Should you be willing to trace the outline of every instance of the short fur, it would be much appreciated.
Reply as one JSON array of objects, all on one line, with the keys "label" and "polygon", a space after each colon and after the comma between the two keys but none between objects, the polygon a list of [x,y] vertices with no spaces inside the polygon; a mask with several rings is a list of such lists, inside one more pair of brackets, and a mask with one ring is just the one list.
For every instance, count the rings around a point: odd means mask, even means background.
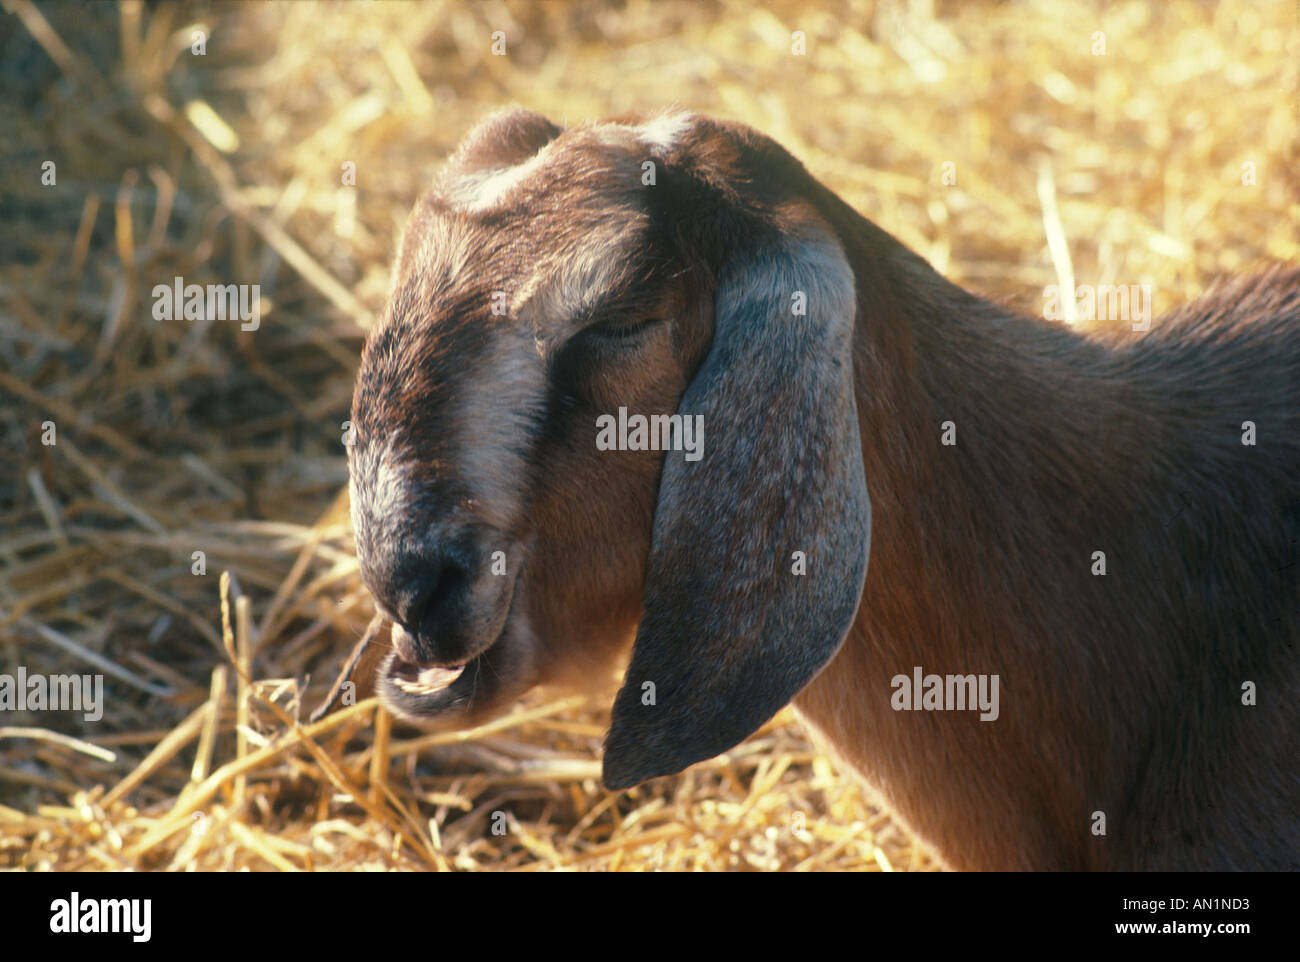
[{"label": "short fur", "polygon": [[[425,665],[469,663],[461,680],[440,694],[412,695],[381,679],[380,691],[399,715],[429,724],[466,725],[499,711],[534,684],[582,681],[617,663],[636,634],[605,750],[605,781],[615,788],[674,771],[733,747],[786,703],[953,869],[1298,869],[1300,856],[1300,268],[1284,265],[1226,284],[1137,333],[1084,333],[1010,311],[958,288],[819,184],[778,144],[748,128],[680,113],[562,130],[536,114],[510,109],[473,131],[414,213],[400,248],[389,305],[365,349],[354,402],[353,511],[362,576],[401,637],[401,657]],[[595,420],[616,410],[704,416],[705,456],[692,464],[679,452],[597,450]],[[997,674],[1003,698],[996,722],[965,711],[893,711],[891,677],[928,672]],[[505,578],[487,573],[495,551],[508,559]],[[1258,705],[1242,705],[1243,683],[1258,686]],[[1255,422],[1258,444],[1241,443],[1244,421]],[[1093,575],[1093,551],[1106,552],[1106,575]],[[946,421],[956,426],[956,446],[940,443]]]}]

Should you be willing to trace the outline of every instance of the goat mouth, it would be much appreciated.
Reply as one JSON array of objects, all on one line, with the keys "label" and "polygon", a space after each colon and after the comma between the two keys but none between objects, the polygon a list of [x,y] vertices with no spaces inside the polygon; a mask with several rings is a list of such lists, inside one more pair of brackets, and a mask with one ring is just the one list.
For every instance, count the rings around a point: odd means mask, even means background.
[{"label": "goat mouth", "polygon": [[403,660],[396,655],[387,672],[387,676],[392,682],[394,686],[409,694],[418,695],[429,695],[442,691],[456,682],[463,673],[468,662],[452,666],[424,666]]},{"label": "goat mouth", "polygon": [[383,703],[393,714],[410,722],[426,725],[444,721],[454,724],[458,718],[465,722],[484,706],[495,700],[508,676],[512,675],[511,630],[508,621],[497,636],[477,654],[461,663],[435,665],[408,662],[392,650],[378,668],[376,689]]},{"label": "goat mouth", "polygon": [[433,726],[443,723],[454,727],[468,723],[490,709],[517,680],[520,673],[520,642],[519,581],[516,576],[502,620],[495,636],[474,655],[461,662],[436,664],[410,662],[401,657],[396,650],[391,650],[377,669],[376,688],[382,702],[395,716],[418,725]]},{"label": "goat mouth", "polygon": [[466,714],[491,686],[492,669],[483,670],[495,642],[487,650],[459,665],[424,665],[405,661],[395,652],[390,653],[380,667],[377,687],[383,703],[396,715],[410,721],[426,723],[449,715]]}]

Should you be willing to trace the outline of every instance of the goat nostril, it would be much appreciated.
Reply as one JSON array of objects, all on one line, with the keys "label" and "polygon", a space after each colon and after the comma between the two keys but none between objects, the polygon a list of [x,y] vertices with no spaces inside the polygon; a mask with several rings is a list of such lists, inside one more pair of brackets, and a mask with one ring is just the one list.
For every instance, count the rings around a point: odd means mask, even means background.
[{"label": "goat nostril", "polygon": [[440,619],[467,579],[467,571],[456,563],[446,563],[436,573],[433,579],[415,599],[408,610],[406,621],[407,629],[411,634],[424,639],[431,638]]}]

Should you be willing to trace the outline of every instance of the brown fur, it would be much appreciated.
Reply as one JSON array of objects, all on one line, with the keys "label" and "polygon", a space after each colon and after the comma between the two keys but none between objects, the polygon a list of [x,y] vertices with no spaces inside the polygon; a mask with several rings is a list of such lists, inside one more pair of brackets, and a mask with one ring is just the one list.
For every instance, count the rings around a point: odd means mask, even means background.
[{"label": "brown fur", "polygon": [[[956,287],[821,186],[777,144],[747,128],[694,117],[670,143],[649,143],[630,122],[560,130],[534,114],[511,110],[478,127],[412,217],[398,259],[390,304],[366,348],[354,403],[353,506],[363,577],[422,664],[469,661],[476,680],[457,695],[395,703],[398,712],[431,724],[464,725],[501,710],[529,686],[595,677],[636,642],[606,748],[606,782],[624,786],[727,750],[787,701],[950,867],[1035,869],[1300,868],[1300,655],[1300,268],[1282,267],[1223,286],[1135,334],[1087,335],[1003,309]],[[596,450],[594,418],[617,411],[707,413],[705,458],[692,465],[674,453]],[[919,665],[927,672],[998,674],[1003,697],[996,722],[962,711],[893,711],[890,679]],[[401,511],[386,511],[378,453],[394,431],[411,471]],[[450,571],[434,621],[421,621],[423,571]],[[856,303],[838,306],[834,258],[812,258],[818,244],[842,251]],[[812,293],[807,319],[787,317],[780,307],[792,286]],[[523,163],[525,175],[498,192],[480,191],[482,179]],[[509,583],[481,574],[492,549],[509,557]],[[652,321],[631,336],[608,338],[593,330]],[[808,576],[791,576],[791,551],[808,552]],[[490,314],[492,292],[509,294],[508,315]],[[1243,682],[1258,685],[1258,706],[1241,705]],[[1258,445],[1240,443],[1244,420],[1256,422]],[[956,424],[957,446],[940,445],[943,421]],[[1092,575],[1092,551],[1106,552],[1107,575]],[[640,183],[645,160],[657,163],[657,185]],[[657,683],[656,703],[643,705],[644,681]],[[1106,835],[1093,835],[1094,812],[1106,813]]]}]

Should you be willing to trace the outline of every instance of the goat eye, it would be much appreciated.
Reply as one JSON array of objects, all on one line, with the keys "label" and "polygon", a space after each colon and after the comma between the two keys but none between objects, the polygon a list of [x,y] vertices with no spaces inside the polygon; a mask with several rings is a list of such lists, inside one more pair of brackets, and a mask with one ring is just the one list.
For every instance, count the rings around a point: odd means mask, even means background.
[{"label": "goat eye", "polygon": [[587,399],[604,397],[611,388],[606,381],[610,374],[640,357],[642,346],[650,340],[646,335],[665,320],[662,316],[645,317],[639,314],[605,314],[582,328],[555,353],[550,365],[551,374],[557,383]]},{"label": "goat eye", "polygon": [[618,321],[597,323],[584,329],[582,334],[603,340],[610,341],[628,340],[645,331],[659,322],[659,318],[653,317],[632,322]]}]

